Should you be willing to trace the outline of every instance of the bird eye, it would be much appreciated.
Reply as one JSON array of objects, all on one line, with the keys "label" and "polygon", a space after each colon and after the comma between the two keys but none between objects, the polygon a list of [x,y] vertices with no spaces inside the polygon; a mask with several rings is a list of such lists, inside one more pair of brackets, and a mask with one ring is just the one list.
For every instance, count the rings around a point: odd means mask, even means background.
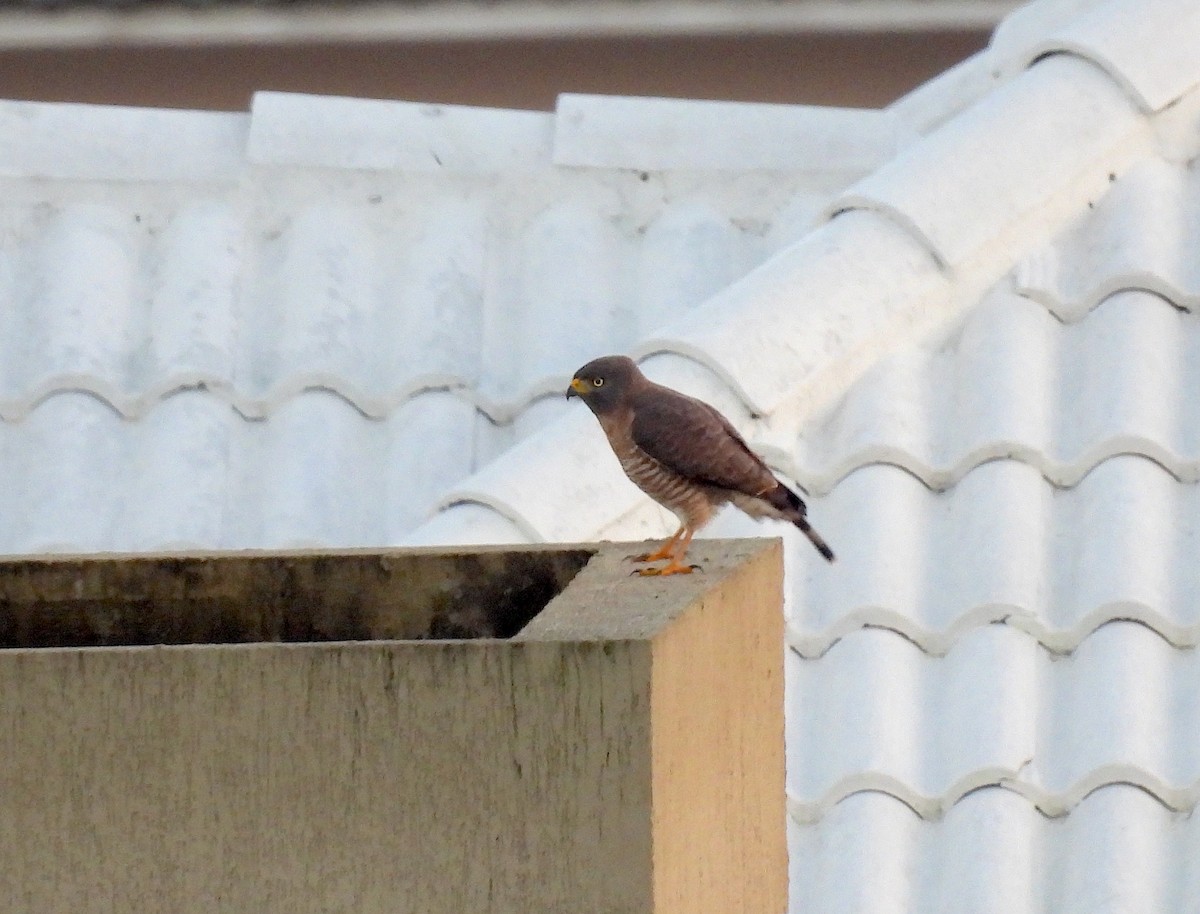
[{"label": "bird eye", "polygon": [[597,377],[592,379],[592,383],[594,387],[601,387],[604,383],[604,379],[601,377]]}]

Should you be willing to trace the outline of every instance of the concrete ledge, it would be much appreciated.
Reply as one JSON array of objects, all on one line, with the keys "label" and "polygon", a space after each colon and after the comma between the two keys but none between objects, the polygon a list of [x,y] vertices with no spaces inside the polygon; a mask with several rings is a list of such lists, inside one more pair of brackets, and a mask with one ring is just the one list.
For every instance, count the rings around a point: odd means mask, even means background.
[{"label": "concrete ledge", "polygon": [[[627,544],[577,547],[38,559],[0,562],[0,607],[7,645],[35,638],[43,646],[0,649],[0,856],[0,894],[14,912],[406,912],[781,912],[787,907],[783,772],[781,552],[778,540],[697,542],[692,556],[704,573],[663,580],[632,578],[622,558],[639,547]],[[448,618],[485,618],[493,605],[528,605],[549,599],[547,607],[512,639],[382,640]],[[120,646],[121,637],[214,632],[244,643]],[[91,620],[86,639],[104,647],[46,647],[55,631],[80,639],[79,620]],[[348,632],[353,640],[311,642]]]}]

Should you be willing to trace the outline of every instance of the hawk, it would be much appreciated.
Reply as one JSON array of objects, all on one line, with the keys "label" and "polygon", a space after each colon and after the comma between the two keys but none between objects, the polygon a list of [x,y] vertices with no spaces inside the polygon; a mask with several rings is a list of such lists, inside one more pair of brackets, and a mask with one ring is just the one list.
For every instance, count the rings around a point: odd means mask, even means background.
[{"label": "hawk", "polygon": [[664,567],[640,569],[640,575],[665,575],[689,573],[696,567],[683,563],[692,536],[727,502],[754,518],[774,518],[794,523],[830,563],[835,559],[831,549],[807,521],[805,504],[798,495],[778,480],[761,458],[753,452],[727,419],[709,404],[648,380],[632,360],[622,356],[605,356],[589,362],[575,373],[565,396],[581,398],[598,420],[624,472],[637,487],[679,517],[680,527],[657,551],[634,558],[639,562],[669,561]]}]

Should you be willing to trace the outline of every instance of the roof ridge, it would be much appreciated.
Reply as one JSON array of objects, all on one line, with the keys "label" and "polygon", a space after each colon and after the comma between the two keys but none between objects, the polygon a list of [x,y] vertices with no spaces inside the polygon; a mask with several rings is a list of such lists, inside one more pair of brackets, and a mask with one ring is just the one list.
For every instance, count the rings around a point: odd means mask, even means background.
[{"label": "roof ridge", "polygon": [[[1083,204],[1108,186],[1110,177],[1150,149],[1154,134],[1145,112],[1113,78],[1077,55],[1045,55],[961,112],[900,150],[896,158],[834,200],[823,224],[705,302],[684,320],[641,341],[634,353],[669,349],[702,363],[717,374],[754,416],[766,417],[772,435],[827,408],[886,349],[957,314],[971,291],[984,292],[1012,268],[1012,250],[1022,251],[1063,228]],[[541,537],[581,539],[629,512],[630,501],[610,479],[598,490],[571,502],[572,524],[561,524],[547,481],[580,474],[586,456],[562,436],[536,452],[519,449],[499,458],[461,487],[478,493],[490,489],[495,502],[522,509],[522,517]],[[973,461],[1010,455],[999,447],[972,454]],[[1134,440],[1132,447],[1150,450],[1149,443]],[[785,403],[787,418],[774,422]],[[800,483],[815,481],[797,471]],[[1111,455],[1093,451],[1092,461]],[[876,456],[898,460],[899,453]]]},{"label": "roof ridge", "polygon": [[[622,170],[665,171],[775,170],[829,172],[847,181],[889,160],[905,135],[901,122],[886,110],[656,98],[629,98],[563,93],[554,112],[267,91],[256,92],[246,113],[78,103],[0,100],[0,176],[147,182],[238,182],[251,167],[428,172],[521,172],[554,167],[583,167]],[[738,142],[708,143],[714,124],[737,134]],[[104,135],[103,144],[74,142],[84,136]]]},{"label": "roof ridge", "polygon": [[[988,250],[1000,238],[1013,237],[1016,227],[1036,226],[1040,235],[1061,224],[1074,212],[1074,202],[1096,194],[1106,186],[1109,174],[1120,170],[1151,141],[1147,119],[1113,81],[1084,60],[1053,56],[1041,59],[920,140],[903,149],[894,160],[837,196],[826,209],[830,216],[859,208],[878,212],[911,234],[944,269],[959,271],[975,261],[988,261]],[[979,136],[991,138],[986,156],[981,154]],[[1046,204],[1058,197],[1064,202],[1047,213]]]},{"label": "roof ridge", "polygon": [[[238,113],[73,103],[0,100],[0,176],[149,182],[226,183],[235,182],[241,171],[250,119],[245,113]],[[97,136],[104,136],[104,142],[95,142]],[[89,142],[75,141],[82,137],[90,138]]]},{"label": "roof ridge", "polygon": [[[1096,4],[1060,24],[1042,39],[1026,47],[1017,64],[1031,65],[1051,55],[1068,54],[1089,61],[1105,73],[1147,114],[1161,111],[1200,84],[1200,67],[1192,50],[1194,43],[1189,37],[1200,33],[1200,7],[1189,0],[1109,0]],[[1176,41],[1156,41],[1154,54],[1143,53],[1147,34],[1176,36]]]}]

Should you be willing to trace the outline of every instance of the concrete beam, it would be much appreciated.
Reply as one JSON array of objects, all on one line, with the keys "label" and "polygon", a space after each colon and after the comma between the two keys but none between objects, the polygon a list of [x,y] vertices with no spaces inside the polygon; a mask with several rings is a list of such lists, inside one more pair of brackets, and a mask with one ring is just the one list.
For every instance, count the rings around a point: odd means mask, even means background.
[{"label": "concrete beam", "polygon": [[[781,577],[779,541],[697,541],[692,556],[704,571],[668,580],[629,577],[628,545],[221,555],[48,558],[0,562],[0,618],[24,620],[6,629],[0,661],[0,896],[19,912],[330,912],[409,914],[582,911],[618,914],[783,911],[786,906]],[[539,613],[511,639],[388,640],[429,633],[434,619],[491,623],[494,606]]]}]

